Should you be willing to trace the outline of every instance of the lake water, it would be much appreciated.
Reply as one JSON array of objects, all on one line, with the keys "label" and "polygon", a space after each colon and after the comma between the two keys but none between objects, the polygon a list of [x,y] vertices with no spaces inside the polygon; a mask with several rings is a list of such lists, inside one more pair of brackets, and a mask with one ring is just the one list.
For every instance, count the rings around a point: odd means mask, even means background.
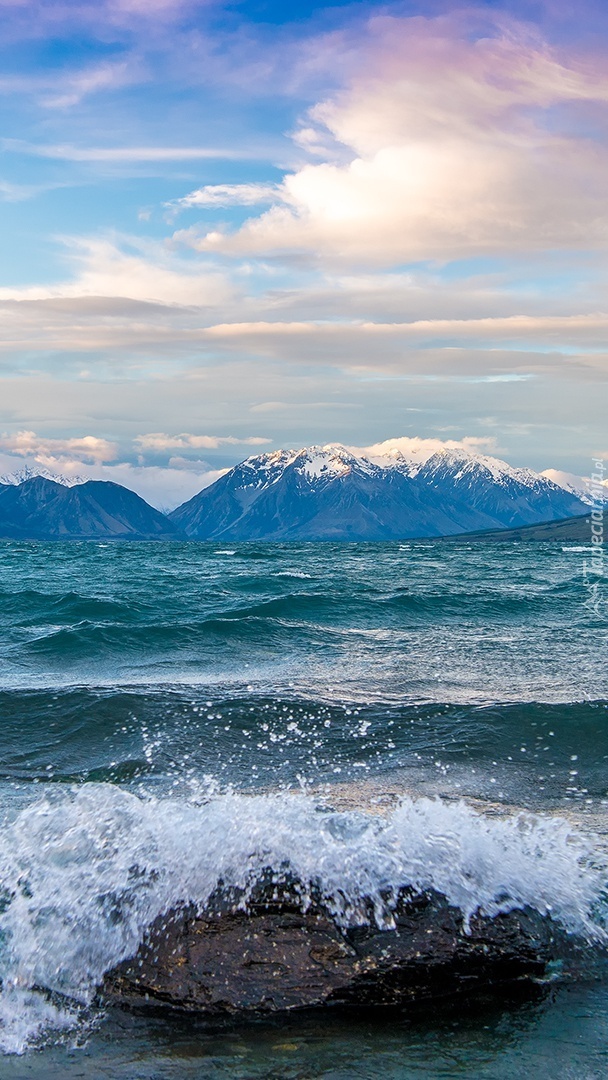
[{"label": "lake water", "polygon": [[[220,1078],[483,1077],[599,1078],[608,1075],[608,966],[605,962],[608,794],[607,608],[590,606],[580,545],[475,543],[307,544],[87,543],[45,544],[0,542],[0,978],[0,1077]],[[240,885],[264,868],[287,864],[354,912],[360,899],[406,883],[437,887],[467,914],[527,904],[551,915],[585,950],[585,964],[530,1002],[502,1001],[408,1015],[304,1015],[250,1024],[226,1024],[102,1011],[90,1003],[105,971],[135,951],[147,925],[161,912],[181,902],[203,903],[220,878]]]}]

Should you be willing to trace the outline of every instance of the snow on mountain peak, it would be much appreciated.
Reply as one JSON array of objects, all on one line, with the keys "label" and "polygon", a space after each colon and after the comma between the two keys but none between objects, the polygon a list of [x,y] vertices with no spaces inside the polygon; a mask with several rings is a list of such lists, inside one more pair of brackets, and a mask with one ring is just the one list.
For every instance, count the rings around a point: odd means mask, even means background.
[{"label": "snow on mountain peak", "polygon": [[485,480],[502,487],[515,483],[535,492],[550,484],[570,492],[585,500],[585,483],[582,478],[568,477],[550,470],[540,475],[528,468],[514,467],[503,460],[482,452],[482,448],[472,442],[470,446],[442,444],[437,440],[396,439],[365,449],[333,443],[288,450],[282,449],[247,458],[237,469],[241,474],[241,487],[262,489],[278,482],[287,469],[292,469],[312,486],[344,477],[351,472],[376,477],[383,473],[397,471],[413,479],[419,476],[439,480],[449,475],[452,481],[472,484]]},{"label": "snow on mountain peak", "polygon": [[570,492],[589,505],[594,505],[599,499],[608,505],[608,478],[598,482],[592,482],[591,478],[553,469],[546,469],[540,475],[564,490]]},{"label": "snow on mountain peak", "polygon": [[370,463],[364,458],[359,457],[340,444],[328,444],[324,446],[315,446],[300,450],[295,459],[295,467],[312,479],[336,477],[346,474],[354,468],[360,471],[369,471]]},{"label": "snow on mountain peak", "polygon": [[9,486],[17,486],[29,480],[39,477],[47,479],[66,487],[73,487],[85,483],[88,478],[78,475],[67,476],[63,474],[59,474],[45,467],[34,467],[26,466],[22,469],[9,475],[0,476],[0,483]]},{"label": "snow on mountain peak", "polygon": [[339,453],[333,452],[333,448],[326,447],[320,448],[314,447],[309,450],[302,450],[296,457],[296,468],[301,472],[305,473],[308,477],[315,478],[340,475],[346,473],[351,466]]},{"label": "snow on mountain peak", "polygon": [[293,467],[296,472],[312,482],[316,480],[328,480],[345,475],[354,468],[360,471],[373,472],[378,470],[367,458],[359,457],[341,444],[329,444],[322,446],[316,445],[295,450],[279,450],[257,455],[251,456],[235,468],[243,474],[242,487],[266,487],[277,482],[288,468]]},{"label": "snow on mountain peak", "polygon": [[495,480],[500,481],[507,475],[519,480],[527,482],[536,475],[529,470],[516,469],[496,457],[483,453],[481,446],[471,440],[468,446],[441,443],[437,440],[412,438],[390,440],[362,450],[352,450],[365,460],[385,469],[394,468],[414,478],[423,468],[460,470],[462,474],[483,468]]},{"label": "snow on mountain peak", "polygon": [[505,461],[491,456],[478,453],[472,453],[464,449],[445,448],[445,450],[437,451],[424,463],[429,468],[449,468],[456,470],[459,477],[468,474],[477,474],[481,471],[490,476],[493,481],[501,482],[507,477],[528,484],[537,479],[537,475],[528,469],[521,469],[512,467]]}]

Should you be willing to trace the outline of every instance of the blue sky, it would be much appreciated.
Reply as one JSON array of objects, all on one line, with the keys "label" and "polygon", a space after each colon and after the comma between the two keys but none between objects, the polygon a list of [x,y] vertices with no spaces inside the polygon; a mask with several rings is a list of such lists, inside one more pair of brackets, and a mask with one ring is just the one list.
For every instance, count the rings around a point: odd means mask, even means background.
[{"label": "blue sky", "polygon": [[98,2],[0,2],[3,30],[0,48],[0,208],[3,242],[0,252],[0,473],[28,465],[117,479],[165,506],[187,497],[236,460],[267,448],[338,441],[362,448],[394,436],[463,443],[522,465],[588,474],[592,455],[607,455],[606,392],[608,185],[608,16],[601,4],[522,3],[279,4],[276,0],[223,4],[178,0],[102,0]]}]

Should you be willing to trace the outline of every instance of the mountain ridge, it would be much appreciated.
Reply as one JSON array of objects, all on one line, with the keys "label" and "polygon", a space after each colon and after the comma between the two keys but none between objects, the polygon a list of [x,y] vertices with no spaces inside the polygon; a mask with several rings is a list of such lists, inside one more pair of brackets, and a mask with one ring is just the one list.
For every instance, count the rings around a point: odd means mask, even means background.
[{"label": "mountain ridge", "polygon": [[519,469],[492,457],[453,447],[409,456],[397,449],[371,457],[335,443],[292,450],[282,449],[248,457],[171,513],[164,515],[131,490],[111,481],[90,480],[66,486],[58,479],[31,474],[18,483],[0,478],[0,537],[16,539],[155,539],[317,541],[376,541],[451,536],[501,531],[583,516],[590,510],[578,496],[528,469]]},{"label": "mountain ridge", "polygon": [[16,485],[0,484],[0,538],[33,540],[88,539],[180,539],[180,532],[167,517],[154,509],[136,493],[111,481],[91,480],[69,487],[42,476],[33,476]]},{"label": "mountain ridge", "polygon": [[[576,542],[591,546],[592,529],[592,514],[588,514],[511,529],[493,530],[459,534],[439,538],[443,540],[452,542],[463,541],[529,542],[533,541]],[[608,535],[608,508],[602,511],[602,527],[604,535]]]},{"label": "mountain ridge", "polygon": [[335,443],[289,451],[279,450],[247,458],[171,513],[169,518],[191,538],[223,540],[385,540],[458,534],[462,532],[514,527],[583,514],[588,510],[579,498],[528,469],[517,469],[497,459],[452,448],[434,452],[423,461],[414,461],[399,452],[372,459]]}]

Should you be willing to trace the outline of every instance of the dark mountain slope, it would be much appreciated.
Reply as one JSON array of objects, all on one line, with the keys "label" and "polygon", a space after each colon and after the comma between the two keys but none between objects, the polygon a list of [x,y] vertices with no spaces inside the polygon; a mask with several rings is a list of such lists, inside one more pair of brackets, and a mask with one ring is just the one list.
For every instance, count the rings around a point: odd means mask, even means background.
[{"label": "dark mountain slope", "polygon": [[178,528],[165,517],[132,491],[112,482],[104,481],[89,481],[70,488],[38,475],[19,484],[0,487],[0,537],[31,539],[174,539],[180,536]]},{"label": "dark mountain slope", "polygon": [[301,540],[372,541],[447,535],[565,517],[587,509],[579,499],[550,481],[526,470],[514,470],[504,463],[449,451],[436,454],[421,467],[414,468],[407,461],[393,461],[377,464],[338,446],[266,454],[247,459],[172,513],[169,518],[191,538],[233,541],[260,540]]},{"label": "dark mountain slope", "polygon": [[[515,541],[538,541],[575,542],[591,545],[591,515],[585,515],[513,529],[496,530],[463,534],[446,538],[452,541],[464,540]],[[604,510],[603,515],[603,533],[604,537],[608,536],[608,511]]]}]

